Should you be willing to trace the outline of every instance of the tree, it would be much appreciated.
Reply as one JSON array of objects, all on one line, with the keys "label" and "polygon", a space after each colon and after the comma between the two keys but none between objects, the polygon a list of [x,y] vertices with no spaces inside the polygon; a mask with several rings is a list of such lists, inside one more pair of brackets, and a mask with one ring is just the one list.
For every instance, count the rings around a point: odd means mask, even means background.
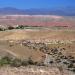
[{"label": "tree", "polygon": [[14,29],[14,27],[10,26],[7,28],[10,30]]},{"label": "tree", "polygon": [[24,26],[22,25],[20,25],[15,28],[17,29],[24,29]]}]

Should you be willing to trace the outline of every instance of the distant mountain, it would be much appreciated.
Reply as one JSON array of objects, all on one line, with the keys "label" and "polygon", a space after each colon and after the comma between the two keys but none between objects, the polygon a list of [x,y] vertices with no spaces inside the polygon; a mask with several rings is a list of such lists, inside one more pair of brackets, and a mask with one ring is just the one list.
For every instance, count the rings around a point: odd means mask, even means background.
[{"label": "distant mountain", "polygon": [[5,7],[7,8],[0,8],[0,15],[9,15],[20,14],[24,14],[26,13],[22,10],[15,8],[9,7]]},{"label": "distant mountain", "polygon": [[14,15],[18,14],[19,15],[54,15],[67,16],[75,16],[75,8],[73,7],[60,8],[56,9],[25,9],[27,10],[23,9],[19,9],[11,7],[8,7],[4,8],[0,8],[0,15]]}]

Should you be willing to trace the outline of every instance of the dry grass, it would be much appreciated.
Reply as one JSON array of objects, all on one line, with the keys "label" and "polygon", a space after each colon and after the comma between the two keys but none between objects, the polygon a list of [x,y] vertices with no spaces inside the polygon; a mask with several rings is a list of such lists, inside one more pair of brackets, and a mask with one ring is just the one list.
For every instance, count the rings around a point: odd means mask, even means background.
[{"label": "dry grass", "polygon": [[[9,55],[12,56],[10,55],[15,56],[18,58],[25,59],[29,59],[27,58],[31,57],[33,61],[39,61],[39,62],[43,61],[43,56],[45,56],[45,53],[44,53],[38,49],[38,50],[30,48],[27,47],[21,44],[20,42],[22,42],[22,40],[34,40],[32,41],[40,40],[40,42],[44,42],[46,40],[56,40],[63,41],[61,40],[65,41],[67,40],[72,41],[73,39],[73,42],[72,43],[62,44],[58,43],[60,44],[48,44],[49,49],[50,48],[54,48],[55,47],[60,49],[61,50],[63,48],[65,48],[65,50],[61,52],[64,54],[68,56],[69,55],[71,55],[75,57],[75,30],[33,30],[29,29],[31,30],[12,30],[4,31],[0,32],[0,53],[1,57],[3,55],[11,54]],[[26,67],[15,68],[7,67],[4,67],[0,68],[0,75],[62,75],[62,74],[59,70],[58,68],[50,68],[44,69],[47,67],[45,67],[38,69],[40,67],[32,67],[32,69],[27,67],[25,68]],[[63,75],[74,75],[66,71],[64,71]]]},{"label": "dry grass", "polygon": [[69,72],[65,70],[64,70],[60,72],[60,70],[59,69],[55,67],[50,67],[52,68],[48,67],[38,67],[34,66],[26,67],[18,67],[20,68],[12,67],[7,67],[9,66],[0,68],[0,75],[75,75],[74,73]]},{"label": "dry grass", "polygon": [[0,32],[0,39],[7,40],[13,39],[14,40],[20,40],[25,39],[23,40],[27,39],[31,39],[30,40],[34,39],[38,40],[39,39],[43,40],[44,39],[53,40],[51,39],[64,40],[74,40],[75,38],[75,30],[70,30],[72,31],[68,30],[67,31],[65,30],[35,30],[29,29],[31,30],[13,30],[9,31],[10,30],[6,31],[2,32],[4,31]]},{"label": "dry grass", "polygon": [[[48,68],[44,67],[35,67],[31,66],[33,67],[22,67],[18,68],[4,67],[0,68],[0,75],[61,75],[63,74],[61,73],[58,68],[50,68],[46,67]],[[66,73],[68,74],[64,74],[62,75],[72,75],[70,74]]]},{"label": "dry grass", "polygon": [[[38,40],[42,41],[49,40],[55,40],[53,39],[61,41],[62,40],[66,41],[64,40],[75,40],[75,31],[73,30],[74,31],[67,30],[69,31],[62,30],[58,31],[60,30],[12,30],[8,31],[4,31],[0,32],[0,41],[1,39],[0,44],[0,49],[9,50],[14,53],[19,57],[23,58],[27,57],[26,58],[31,56],[32,58],[36,60],[36,57],[38,61],[39,60],[42,58],[40,57],[44,55],[44,53],[43,53],[38,50],[36,51],[37,50],[32,50],[19,44],[16,44],[16,41],[21,40],[28,40],[26,39],[31,40]],[[66,55],[70,54],[75,56],[75,43],[71,43],[73,44],[49,44],[50,49],[51,48],[56,47],[64,48],[67,50],[64,52],[68,54]],[[11,40],[15,41],[10,43],[9,41],[6,40]],[[11,43],[13,45],[14,46],[10,47]]]}]

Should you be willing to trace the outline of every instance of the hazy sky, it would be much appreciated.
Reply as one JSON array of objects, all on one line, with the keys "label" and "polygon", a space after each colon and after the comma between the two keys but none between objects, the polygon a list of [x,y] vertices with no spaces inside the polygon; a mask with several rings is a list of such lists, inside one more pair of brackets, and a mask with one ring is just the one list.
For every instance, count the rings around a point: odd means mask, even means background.
[{"label": "hazy sky", "polygon": [[5,7],[14,7],[22,9],[36,8],[51,8],[64,7],[68,6],[75,7],[75,0],[0,0],[0,8]]}]

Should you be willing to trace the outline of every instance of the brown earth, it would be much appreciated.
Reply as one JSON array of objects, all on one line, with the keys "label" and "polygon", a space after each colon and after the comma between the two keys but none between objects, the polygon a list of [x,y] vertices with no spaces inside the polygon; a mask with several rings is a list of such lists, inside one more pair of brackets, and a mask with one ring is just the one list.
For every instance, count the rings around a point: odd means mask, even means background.
[{"label": "brown earth", "polygon": [[[49,47],[52,48],[56,47],[59,48],[57,47],[64,48],[67,50],[64,52],[68,54],[66,55],[70,54],[74,56],[75,56],[75,42],[74,44],[75,38],[75,30],[67,30],[69,31],[61,30],[7,30],[9,31],[4,31],[0,32],[0,49],[8,51],[10,51],[17,56],[23,58],[27,58],[31,56],[33,59],[38,61],[41,60],[43,55],[46,55],[44,53],[39,51],[40,50],[34,50],[24,46],[19,43],[19,41],[24,40],[29,40],[35,42],[45,42],[46,43],[48,41],[52,41],[53,43],[54,44],[49,44]],[[57,44],[54,42],[58,41],[62,41],[62,39],[65,44],[59,44],[61,43]],[[12,47],[9,45],[14,45]],[[68,41],[68,43],[65,42]],[[72,43],[69,43],[70,42]]]},{"label": "brown earth", "polygon": [[4,67],[0,68],[0,75],[74,75],[74,73],[69,72],[65,70],[61,71],[57,68],[53,68],[52,66],[52,68],[46,67],[39,67],[32,66],[28,67],[18,67],[20,68],[13,67],[15,68],[11,67]]}]

